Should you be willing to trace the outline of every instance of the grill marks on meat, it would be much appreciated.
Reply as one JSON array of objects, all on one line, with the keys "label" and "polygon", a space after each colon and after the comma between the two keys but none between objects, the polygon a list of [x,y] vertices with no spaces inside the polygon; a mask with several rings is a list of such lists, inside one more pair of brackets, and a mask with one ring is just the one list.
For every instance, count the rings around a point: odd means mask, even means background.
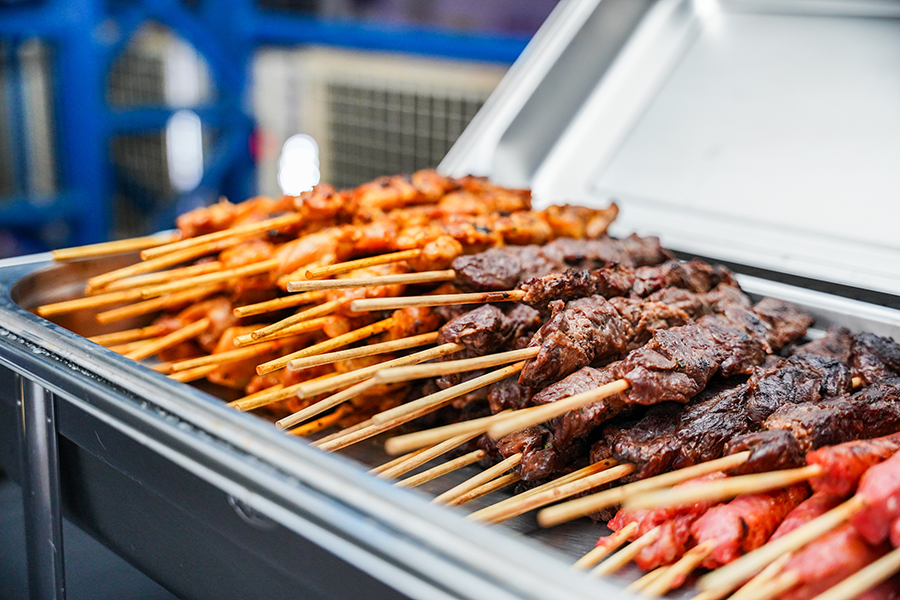
[{"label": "grill marks on meat", "polygon": [[712,569],[724,565],[761,546],[767,541],[784,517],[809,495],[809,490],[804,482],[786,488],[758,494],[745,494],[737,497],[729,503],[714,506],[692,524],[691,531],[694,540],[699,544],[709,540],[715,540],[715,547],[711,555],[702,563],[703,567]]},{"label": "grill marks on meat", "polygon": [[565,304],[561,301],[556,301],[552,304],[553,316],[537,331],[529,346],[541,347],[537,357],[527,363],[520,375],[519,381],[524,386],[541,387],[598,360],[618,355],[625,350],[634,333],[630,322],[605,298],[596,295],[571,301]]},{"label": "grill marks on meat", "polygon": [[584,269],[589,263],[599,267],[609,262],[634,267],[658,264],[673,258],[672,254],[660,246],[658,237],[640,237],[633,234],[627,238],[619,239],[608,237],[586,240],[578,240],[571,238],[560,238],[546,245],[545,252],[556,260],[571,266],[580,266]]},{"label": "grill marks on meat", "polygon": [[726,454],[733,454],[749,450],[751,454],[747,462],[729,471],[729,475],[739,475],[785,469],[798,467],[804,465],[804,454],[798,440],[787,431],[779,430],[768,430],[751,433],[734,438],[727,443]]},{"label": "grill marks on meat", "polygon": [[508,346],[518,338],[530,336],[541,324],[539,313],[526,305],[514,304],[505,311],[494,305],[483,305],[451,320],[440,328],[438,344],[454,342],[465,345],[469,353],[474,356],[486,355]]},{"label": "grill marks on meat", "polygon": [[807,353],[832,358],[843,364],[850,365],[851,353],[856,339],[849,329],[839,326],[831,326],[822,338],[810,342],[794,349],[793,354]]},{"label": "grill marks on meat", "polygon": [[853,347],[852,367],[853,375],[862,378],[865,383],[872,383],[892,377],[900,376],[900,345],[890,338],[881,337],[870,333],[864,333],[856,336]]}]

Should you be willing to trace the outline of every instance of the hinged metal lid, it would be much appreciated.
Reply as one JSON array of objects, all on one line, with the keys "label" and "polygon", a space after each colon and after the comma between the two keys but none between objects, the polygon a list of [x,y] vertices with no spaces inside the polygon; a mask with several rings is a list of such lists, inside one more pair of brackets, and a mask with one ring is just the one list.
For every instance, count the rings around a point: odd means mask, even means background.
[{"label": "hinged metal lid", "polygon": [[501,184],[532,187],[539,205],[564,200],[599,206],[614,198],[623,209],[616,230],[659,234],[669,248],[855,287],[900,294],[900,237],[894,231],[900,219],[900,2],[823,0],[732,1],[698,0],[573,0],[560,5],[440,166],[448,174],[486,174]]}]

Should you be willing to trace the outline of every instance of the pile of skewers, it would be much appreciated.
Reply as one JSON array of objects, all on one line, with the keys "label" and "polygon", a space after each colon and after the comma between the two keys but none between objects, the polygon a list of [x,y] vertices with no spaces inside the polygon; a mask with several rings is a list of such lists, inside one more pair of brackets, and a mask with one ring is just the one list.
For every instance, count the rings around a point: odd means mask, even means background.
[{"label": "pile of skewers", "polygon": [[[603,234],[617,211],[564,207],[531,212],[528,192],[502,189],[478,178],[450,179],[424,171],[409,178],[387,177],[342,193],[322,185],[302,197],[220,204],[181,217],[178,239],[138,240],[144,262],[90,279],[85,298],[39,307],[41,315],[128,303],[97,314],[101,323],[166,310],[149,326],[92,339],[137,360],[159,357],[153,368],[186,382],[203,378],[247,393],[229,404],[240,410],[269,409],[280,429],[307,436],[338,424],[344,428],[313,443],[332,452],[404,426],[415,431],[386,439],[385,450],[400,457],[372,470],[409,488],[480,461],[487,469],[434,499],[455,506],[514,484],[519,494],[471,514],[472,519],[494,524],[537,509],[539,523],[549,526],[586,515],[609,521],[609,508],[626,503],[609,523],[614,532],[578,563],[590,567],[630,539],[631,543],[593,569],[608,574],[630,561],[650,572],[631,588],[652,597],[680,586],[695,568],[718,569],[700,579],[704,598],[723,598],[753,577],[734,597],[812,597],[882,555],[897,563],[884,544],[898,515],[894,477],[900,420],[900,347],[890,339],[833,328],[822,339],[802,344],[812,319],[781,300],[750,301],[726,269],[698,261],[678,262],[652,238],[613,239]],[[895,598],[900,585],[889,581],[870,593]],[[401,480],[442,455],[456,458]],[[823,550],[844,560],[815,560]]]}]

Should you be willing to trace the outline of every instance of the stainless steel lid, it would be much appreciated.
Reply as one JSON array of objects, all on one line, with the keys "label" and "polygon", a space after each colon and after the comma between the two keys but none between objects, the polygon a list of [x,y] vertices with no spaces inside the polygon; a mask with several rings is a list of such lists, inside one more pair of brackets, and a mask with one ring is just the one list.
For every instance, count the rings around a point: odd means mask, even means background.
[{"label": "stainless steel lid", "polygon": [[614,198],[623,209],[616,231],[660,234],[667,246],[695,254],[861,288],[900,294],[900,237],[894,232],[900,217],[900,1],[737,0],[694,0],[573,0],[560,6],[441,165],[445,172],[486,174],[502,184],[532,187],[539,204],[567,200],[599,206]]}]

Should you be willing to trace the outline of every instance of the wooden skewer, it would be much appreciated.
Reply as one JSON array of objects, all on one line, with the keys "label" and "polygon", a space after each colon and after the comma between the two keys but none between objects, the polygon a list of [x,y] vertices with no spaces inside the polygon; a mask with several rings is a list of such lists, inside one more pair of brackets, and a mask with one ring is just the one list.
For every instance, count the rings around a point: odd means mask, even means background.
[{"label": "wooden skewer", "polygon": [[900,547],[886,554],[879,559],[863,568],[826,591],[817,596],[812,600],[851,600],[861,595],[866,591],[886,580],[900,570]]},{"label": "wooden skewer", "polygon": [[357,432],[365,430],[372,426],[371,418],[339,431],[331,434],[313,442],[313,444],[321,448],[322,446],[342,439]]},{"label": "wooden skewer", "polygon": [[396,320],[392,317],[385,319],[324,341],[309,347],[257,366],[256,371],[260,376],[283,368],[292,360],[322,353],[342,347],[381,333],[389,329],[394,325]]},{"label": "wooden skewer", "polygon": [[397,478],[442,455],[477,437],[478,434],[466,434],[447,440],[429,448],[419,451],[412,457],[380,472],[379,476],[385,478]]},{"label": "wooden skewer", "polygon": [[[300,384],[296,384],[288,386],[283,386],[279,389],[275,389],[276,385],[269,388],[263,393],[256,394],[233,401],[228,405],[241,411],[248,411],[281,401],[295,396],[296,391]],[[315,379],[322,379],[334,376],[334,373],[329,373]]]},{"label": "wooden skewer", "polygon": [[174,231],[150,236],[133,238],[62,249],[52,251],[53,258],[58,261],[70,260],[93,257],[110,255],[141,250],[174,242],[180,239],[182,235],[180,231]]},{"label": "wooden skewer", "polygon": [[356,312],[391,310],[410,307],[419,307],[504,302],[511,301],[515,302],[524,298],[526,292],[518,290],[507,291],[436,295],[398,297],[392,298],[378,298],[354,300],[350,304],[350,310]]},{"label": "wooden skewer", "polygon": [[233,315],[239,318],[272,312],[320,301],[325,298],[325,292],[309,292],[302,294],[296,294],[254,304],[233,308]]},{"label": "wooden skewer", "polygon": [[713,551],[717,540],[707,540],[688,551],[659,577],[650,583],[641,591],[641,595],[647,597],[660,597],[672,589],[679,586],[685,577],[700,565]]},{"label": "wooden skewer", "polygon": [[147,339],[165,334],[167,327],[163,325],[151,325],[149,326],[89,337],[87,339],[102,346],[109,346]]},{"label": "wooden skewer", "polygon": [[279,349],[285,345],[286,341],[273,341],[271,342],[265,342],[252,346],[229,351],[221,352],[176,362],[172,364],[172,371],[177,372],[190,370],[201,366],[210,365],[217,366],[261,355]]},{"label": "wooden skewer", "polygon": [[378,371],[375,376],[375,380],[379,383],[393,383],[425,378],[438,377],[444,375],[472,371],[520,361],[532,358],[540,352],[540,347],[527,348],[466,359],[406,367],[394,367]]},{"label": "wooden skewer", "polygon": [[657,526],[650,530],[621,550],[596,566],[596,567],[589,572],[593,576],[604,576],[615,572],[630,562],[645,548],[655,542],[659,535],[661,527]]},{"label": "wooden skewer", "polygon": [[749,451],[742,452],[631,483],[544,509],[538,515],[538,522],[545,527],[556,525],[620,503],[635,494],[670,486],[711,473],[736,467],[746,462],[750,455]]},{"label": "wooden skewer", "polygon": [[349,261],[307,270],[305,274],[306,278],[311,280],[318,279],[352,271],[379,265],[392,263],[419,257],[422,253],[422,249],[407,250]]},{"label": "wooden skewer", "polygon": [[[319,401],[305,408],[279,420],[275,424],[278,429],[285,430],[289,430],[312,417],[344,403],[364,393],[377,385],[371,379],[367,379],[338,392]],[[335,377],[340,377],[340,375],[335,375]]]},{"label": "wooden skewer", "polygon": [[250,334],[240,335],[234,338],[233,344],[238,347],[251,346],[263,342],[263,343],[287,337],[292,337],[304,333],[321,329],[327,325],[329,317],[320,317],[297,323],[261,338],[253,339]]},{"label": "wooden skewer", "polygon": [[[487,417],[474,419],[391,438],[385,441],[385,451],[390,455],[401,454],[425,446],[435,444],[455,436],[467,433],[483,433],[494,423],[503,418],[500,414]],[[428,414],[434,410],[431,406],[424,406],[410,415],[402,416],[386,423],[397,423],[402,424],[423,415]]]},{"label": "wooden skewer", "polygon": [[214,294],[222,289],[222,285],[216,284],[196,289],[177,293],[98,313],[95,319],[102,324],[106,324],[159,311],[170,307],[198,300],[204,297]]},{"label": "wooden skewer", "polygon": [[703,590],[733,589],[784,554],[795,551],[840,525],[865,507],[865,502],[860,496],[854,496],[846,502],[808,522],[789,533],[760,547],[729,564],[700,578],[697,583],[698,587]]},{"label": "wooden skewer", "polygon": [[649,508],[665,505],[675,505],[688,504],[700,501],[721,501],[741,494],[762,492],[791,485],[822,474],[822,467],[818,465],[810,465],[805,467],[725,478],[677,489],[668,488],[636,495],[626,500],[624,505],[628,508]]},{"label": "wooden skewer", "polygon": [[757,600],[771,600],[779,596],[797,585],[800,581],[800,577],[798,573],[794,571],[783,573],[767,583],[760,586],[753,597]]},{"label": "wooden skewer", "polygon": [[197,336],[206,330],[209,326],[211,322],[209,318],[202,318],[152,342],[125,355],[128,358],[138,361],[147,358],[156,354],[162,350],[176,345]]},{"label": "wooden skewer", "polygon": [[149,366],[149,368],[153,370],[167,375],[172,373],[171,369],[172,361],[168,361],[166,362],[160,362]]},{"label": "wooden skewer", "polygon": [[663,565],[645,574],[637,580],[625,587],[626,591],[637,594],[646,588],[651,583],[659,579],[673,565]]},{"label": "wooden skewer", "polygon": [[351,407],[346,405],[340,407],[331,414],[296,428],[288,433],[292,435],[301,436],[307,436],[327,428],[335,424],[351,410]]},{"label": "wooden skewer", "polygon": [[441,464],[410,477],[399,481],[394,484],[400,487],[415,487],[438,478],[444,475],[475,463],[485,458],[487,452],[479,449]]},{"label": "wooden skewer", "polygon": [[235,400],[228,403],[227,406],[238,408],[240,410],[241,405],[251,402],[256,399],[278,391],[284,388],[284,384],[279,383],[254,393]]},{"label": "wooden skewer", "polygon": [[[416,412],[422,409],[436,410],[445,405],[455,398],[500,380],[521,371],[524,366],[524,362],[520,362],[469,380],[416,400],[373,416],[373,421],[377,423],[387,422],[411,412]],[[423,438],[430,439],[437,432],[446,430],[440,428],[419,432]],[[393,442],[389,447],[388,453],[394,453],[393,449],[401,442]],[[447,438],[437,439],[435,443]],[[506,412],[503,418],[507,418]]]},{"label": "wooden skewer", "polygon": [[[373,379],[375,374],[381,369],[396,366],[414,364],[430,360],[454,353],[464,349],[463,344],[448,343],[387,361],[341,374],[326,382],[313,383],[311,382],[303,385],[298,389],[297,396],[302,399],[318,395],[345,386],[354,384],[369,379]],[[373,380],[373,386],[381,383]]]},{"label": "wooden skewer", "polygon": [[517,431],[542,423],[565,413],[588,405],[628,389],[630,385],[626,380],[620,379],[586,392],[534,408],[540,409],[526,413],[521,411],[513,413],[501,422],[493,426],[488,433],[493,439],[497,440]]},{"label": "wooden skewer", "polygon": [[36,311],[39,316],[46,317],[72,312],[80,310],[90,309],[137,300],[141,299],[141,290],[123,290],[54,303],[39,306]]},{"label": "wooden skewer", "polygon": [[316,317],[320,317],[329,314],[333,312],[342,306],[344,302],[341,300],[333,300],[300,312],[275,323],[261,328],[251,333],[250,335],[252,339],[263,339],[269,335],[287,327]]},{"label": "wooden skewer", "polygon": [[189,266],[161,271],[119,280],[111,283],[101,288],[87,288],[85,293],[101,293],[138,288],[183,278],[215,272],[222,269],[222,264],[217,260]]},{"label": "wooden skewer", "polygon": [[353,289],[394,285],[402,285],[440,282],[453,280],[457,274],[452,270],[442,270],[403,274],[388,275],[357,278],[346,278],[330,280],[295,281],[289,282],[286,287],[288,292],[306,292],[317,290]]},{"label": "wooden skewer", "polygon": [[192,369],[170,374],[167,376],[171,379],[185,383],[195,381],[205,377],[217,368],[217,365],[204,365]]},{"label": "wooden skewer", "polygon": [[159,337],[142,340],[138,340],[121,344],[109,346],[108,349],[119,354],[125,355],[153,342]]},{"label": "wooden skewer", "polygon": [[606,470],[547,490],[538,494],[531,495],[514,504],[491,511],[483,509],[477,520],[492,523],[498,523],[546,505],[587,491],[631,474],[636,468],[634,464],[627,463],[621,465],[613,466]]},{"label": "wooden skewer", "polygon": [[617,461],[613,459],[605,459],[582,468],[535,487],[513,497],[504,500],[473,513],[467,517],[473,520],[485,520],[496,512],[505,510],[507,507],[514,506],[525,499],[540,493],[606,470],[616,465]]},{"label": "wooden skewer", "polygon": [[603,544],[597,546],[580,558],[573,566],[573,568],[582,569],[586,569],[595,565],[623,545],[637,528],[638,524],[633,522],[628,524],[620,530],[606,537]]},{"label": "wooden skewer", "polygon": [[851,380],[851,384],[854,389],[862,386],[863,382],[862,378],[858,377],[853,377]]},{"label": "wooden skewer", "polygon": [[203,285],[226,282],[233,280],[269,272],[278,268],[282,262],[278,259],[271,259],[238,267],[186,278],[142,289],[142,298],[147,299]]},{"label": "wooden skewer", "polygon": [[119,280],[163,269],[198,258],[205,255],[215,253],[240,242],[239,238],[216,241],[154,259],[134,264],[90,278],[87,282],[88,289],[100,288]]},{"label": "wooden skewer", "polygon": [[211,242],[215,242],[240,236],[245,237],[292,225],[302,221],[303,216],[295,213],[226,229],[145,250],[141,254],[141,258],[145,261],[180,251],[191,249]]},{"label": "wooden skewer", "polygon": [[287,366],[287,370],[299,370],[340,361],[377,355],[411,348],[429,344],[436,342],[439,336],[439,332],[433,332],[400,339],[368,345],[362,347],[322,354],[292,361]]},{"label": "wooden skewer", "polygon": [[521,480],[521,476],[515,472],[510,472],[479,486],[468,492],[446,503],[449,506],[459,506],[478,498],[508,486]]},{"label": "wooden skewer", "polygon": [[402,464],[429,450],[429,448],[423,448],[418,450],[402,455],[383,464],[373,468],[368,472],[371,474],[378,475],[394,467]]},{"label": "wooden skewer", "polygon": [[516,453],[476,475],[464,482],[439,495],[433,499],[433,503],[446,503],[474,489],[479,486],[492,480],[518,465],[521,461],[522,457],[522,453]]},{"label": "wooden skewer", "polygon": [[[771,581],[780,574],[783,569],[793,556],[793,553],[786,553],[774,561],[744,585],[736,592],[732,596],[730,600],[754,600],[758,589]],[[719,598],[726,596],[732,590],[728,589],[724,589]]]}]

